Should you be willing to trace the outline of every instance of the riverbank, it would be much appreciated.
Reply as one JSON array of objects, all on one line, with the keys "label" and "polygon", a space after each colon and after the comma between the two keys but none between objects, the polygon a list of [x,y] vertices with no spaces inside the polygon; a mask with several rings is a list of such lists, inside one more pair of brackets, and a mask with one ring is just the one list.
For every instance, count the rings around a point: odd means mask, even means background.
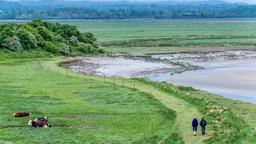
[{"label": "riverbank", "polygon": [[[256,103],[256,100],[254,86],[256,85],[256,81],[253,76],[255,72],[254,68],[256,67],[255,61],[256,59],[256,51],[241,50],[239,51],[225,51],[195,52],[177,53],[135,57],[136,56],[122,56],[100,57],[79,57],[74,59],[72,63],[67,66],[73,71],[88,74],[92,74],[116,77],[123,77],[127,78],[136,77],[148,78],[155,81],[164,81],[180,85],[190,86],[216,94],[222,95],[228,98],[241,100],[247,102]],[[226,82],[222,82],[225,77]]]},{"label": "riverbank", "polygon": [[[156,88],[161,91],[167,93],[171,97],[176,97],[185,101],[197,108],[200,112],[204,115],[208,122],[208,128],[207,126],[208,133],[204,141],[200,141],[203,143],[230,143],[230,142],[239,144],[240,143],[251,143],[256,140],[254,138],[256,126],[254,120],[256,106],[248,103],[226,99],[222,97],[199,91],[192,88],[172,85],[165,82],[159,83],[142,79],[132,79],[134,80],[118,78],[111,79],[103,77],[93,76],[93,78],[111,82],[115,84],[126,86],[128,85],[136,89],[140,85],[151,85],[152,87],[148,88],[148,86],[144,89],[150,93]],[[182,113],[181,115],[183,119],[186,114]],[[165,99],[163,102],[164,104],[169,99]],[[192,108],[191,106],[187,106],[188,110]],[[159,97],[159,94],[155,95]],[[244,131],[246,134],[242,134]],[[190,120],[188,123],[190,124]]]}]

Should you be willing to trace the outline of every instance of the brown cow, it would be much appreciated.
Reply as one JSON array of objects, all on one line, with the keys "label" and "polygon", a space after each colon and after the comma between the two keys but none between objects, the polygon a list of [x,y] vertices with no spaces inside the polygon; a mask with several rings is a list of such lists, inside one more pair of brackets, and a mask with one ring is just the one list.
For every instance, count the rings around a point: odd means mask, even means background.
[{"label": "brown cow", "polygon": [[30,116],[31,118],[31,113],[27,112],[15,112],[17,113],[13,113],[13,116],[17,118]]}]

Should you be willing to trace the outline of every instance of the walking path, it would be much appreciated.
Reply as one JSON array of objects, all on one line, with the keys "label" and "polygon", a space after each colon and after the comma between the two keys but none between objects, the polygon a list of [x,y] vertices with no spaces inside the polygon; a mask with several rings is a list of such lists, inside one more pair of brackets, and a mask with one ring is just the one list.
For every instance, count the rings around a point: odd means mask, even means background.
[{"label": "walking path", "polygon": [[[79,75],[75,73],[71,72],[68,72],[69,77],[70,76],[75,76],[83,78],[91,78],[91,79],[99,81],[112,83],[116,85],[132,88],[136,89],[137,91],[149,94],[159,101],[168,108],[169,108],[176,112],[177,117],[176,120],[175,125],[178,130],[180,134],[182,134],[183,139],[186,144],[198,144],[202,143],[203,139],[203,137],[199,135],[200,136],[193,136],[191,123],[193,118],[196,117],[200,118],[201,114],[197,111],[195,107],[181,99],[171,95],[156,88],[150,85],[144,84],[146,83],[131,80],[127,79],[115,78],[106,78],[97,76]],[[44,66],[51,70],[60,72],[64,74],[67,74],[67,71],[63,68],[57,67],[56,64],[62,61],[63,61],[63,59],[59,59],[61,60],[43,62]]]}]

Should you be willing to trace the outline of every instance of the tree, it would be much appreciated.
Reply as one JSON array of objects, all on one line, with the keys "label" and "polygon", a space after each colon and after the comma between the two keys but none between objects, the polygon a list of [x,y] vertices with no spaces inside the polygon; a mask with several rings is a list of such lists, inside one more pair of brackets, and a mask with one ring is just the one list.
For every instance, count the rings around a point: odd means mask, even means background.
[{"label": "tree", "polygon": [[21,52],[23,48],[20,42],[20,39],[16,36],[12,36],[14,37],[9,37],[3,40],[2,46],[8,50],[14,52]]},{"label": "tree", "polygon": [[21,28],[17,33],[17,35],[20,39],[20,41],[24,49],[34,49],[38,47],[38,43],[36,37],[31,33],[27,30],[23,28]]},{"label": "tree", "polygon": [[83,43],[79,43],[79,47],[78,45],[79,50],[85,53],[92,53],[94,50],[95,49],[92,45]]},{"label": "tree", "polygon": [[7,24],[5,25],[4,25],[0,28],[2,29],[0,33],[0,42],[3,42],[4,39],[11,37],[13,37],[15,32],[13,26],[11,24]]},{"label": "tree", "polygon": [[56,44],[55,46],[52,42],[44,41],[43,44],[43,49],[49,52],[56,54],[58,53],[58,47],[57,49]]},{"label": "tree", "polygon": [[69,56],[71,52],[70,53],[70,49],[67,44],[63,43],[60,43],[59,48],[58,46],[58,51],[61,55],[62,54],[66,56]]},{"label": "tree", "polygon": [[78,46],[79,41],[78,41],[77,37],[73,36],[71,36],[69,41],[70,41],[71,44],[75,46]]},{"label": "tree", "polygon": [[38,32],[44,39],[49,41],[53,40],[54,36],[50,31],[43,26],[41,26],[37,28]]}]

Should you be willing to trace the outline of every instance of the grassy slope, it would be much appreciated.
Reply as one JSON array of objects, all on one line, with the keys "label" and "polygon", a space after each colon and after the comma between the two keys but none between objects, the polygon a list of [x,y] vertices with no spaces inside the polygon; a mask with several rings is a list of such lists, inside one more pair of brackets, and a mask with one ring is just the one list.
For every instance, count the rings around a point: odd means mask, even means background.
[{"label": "grassy slope", "polygon": [[176,86],[169,84],[165,82],[159,83],[146,80],[142,79],[136,79],[139,81],[152,86],[171,95],[178,97],[191,104],[195,107],[197,107],[198,111],[202,113],[208,122],[208,128],[211,132],[211,139],[206,140],[206,143],[223,143],[250,144],[256,142],[256,127],[255,123],[256,115],[256,107],[255,105],[233,100],[223,98],[223,97],[210,94],[205,92],[199,91],[189,87]]},{"label": "grassy slope", "polygon": [[[147,93],[153,96],[166,106],[176,111],[177,117],[175,124],[177,126],[179,133],[181,133],[185,142],[188,143],[199,143],[203,142],[201,137],[193,137],[191,134],[191,129],[190,125],[191,119],[195,116],[200,117],[200,115],[204,115],[208,122],[208,133],[204,140],[204,143],[238,143],[236,144],[245,143],[252,143],[256,140],[255,138],[256,134],[255,132],[256,126],[254,121],[256,117],[255,113],[256,109],[256,105],[248,104],[243,102],[226,99],[222,97],[213,95],[203,92],[192,89],[193,88],[179,87],[165,83],[161,83],[151,82],[139,79],[132,80],[122,79],[116,79],[106,78],[105,80],[119,85],[132,88],[136,88],[139,92]],[[104,81],[104,78],[100,77],[94,77],[92,78],[98,81]],[[46,65],[51,65],[52,69],[54,69],[54,63],[50,62]]]},{"label": "grassy slope", "polygon": [[[163,140],[163,143],[180,140],[178,135],[183,136],[184,143],[201,143],[203,139],[201,136],[196,137],[192,136],[191,129],[191,119],[195,116],[200,117],[202,112],[206,117],[209,123],[208,130],[208,135],[205,139],[205,143],[252,143],[255,139],[255,132],[256,126],[254,122],[256,115],[255,113],[256,109],[255,105],[248,104],[241,102],[226,99],[190,89],[170,85],[165,83],[159,84],[142,80],[133,80],[105,78],[97,77],[84,76],[68,72],[68,76],[65,70],[56,66],[56,60],[39,63],[35,61],[1,63],[0,79],[1,105],[0,104],[1,113],[0,138],[2,142],[31,143],[36,143],[40,142],[53,143],[59,142],[68,143],[77,143],[80,141],[84,141],[96,143],[109,143],[113,142],[124,143],[130,143],[130,138],[137,143],[148,143]],[[24,111],[33,111],[34,117],[41,116],[49,116],[51,124],[55,127],[48,129],[32,129],[25,126],[28,118],[22,119],[16,119],[12,118],[11,114],[16,111]],[[158,99],[163,105],[158,102],[154,98]],[[176,112],[177,116],[175,116],[174,111]]]},{"label": "grassy slope", "polygon": [[[0,143],[9,142],[20,143],[78,143],[82,141],[90,143],[130,143],[130,138],[134,141],[139,141],[143,139],[158,140],[166,138],[170,140],[180,141],[178,134],[174,132],[175,115],[174,111],[166,108],[148,94],[134,90],[134,89],[106,83],[88,78],[75,75],[67,77],[66,73],[45,66],[41,70],[41,64],[36,61],[26,61],[22,62],[16,62],[0,63]],[[16,119],[12,117],[12,113],[17,111],[32,111],[33,117],[48,116],[53,127],[49,129],[33,129],[25,126],[29,118]]]},{"label": "grassy slope", "polygon": [[[93,21],[71,22],[68,24],[77,25],[81,31],[89,31],[93,32],[100,42],[103,42],[107,44],[112,43],[118,43],[113,46],[106,46],[107,49],[113,52],[125,52],[135,54],[147,53],[164,52],[191,50],[192,47],[195,50],[200,50],[205,48],[205,46],[211,47],[211,49],[215,48],[219,46],[224,47],[230,46],[242,48],[247,47],[254,48],[256,44],[256,32],[255,28],[256,24],[255,22],[241,21],[209,21],[186,21],[152,20],[118,20],[111,20],[107,21]],[[130,42],[130,40],[137,40],[135,41]],[[167,37],[170,40],[166,40]],[[125,44],[118,44],[123,43]]]}]

